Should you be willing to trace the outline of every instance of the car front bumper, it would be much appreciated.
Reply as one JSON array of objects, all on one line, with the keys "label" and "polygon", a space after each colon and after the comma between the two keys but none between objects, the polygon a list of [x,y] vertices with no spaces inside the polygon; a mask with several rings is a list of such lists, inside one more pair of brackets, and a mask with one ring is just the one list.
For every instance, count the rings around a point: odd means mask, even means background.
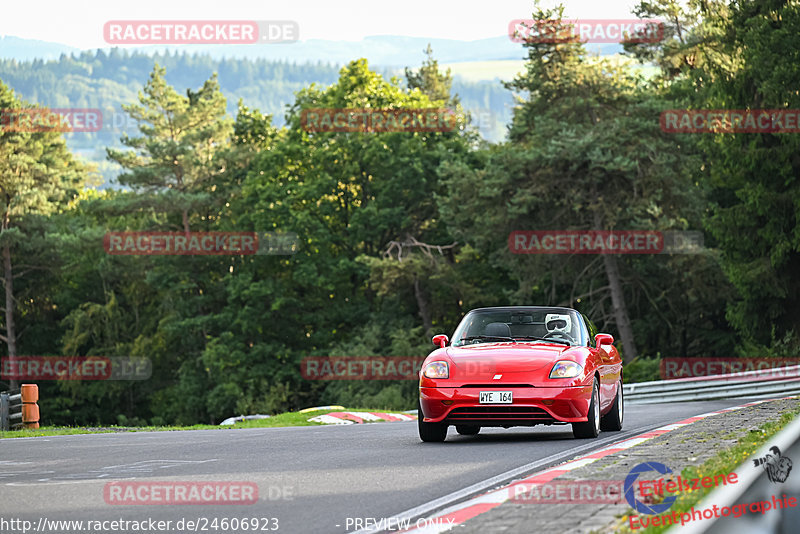
[{"label": "car front bumper", "polygon": [[[541,424],[568,423],[586,421],[592,393],[592,384],[583,386],[565,387],[504,387],[500,385],[493,387],[420,387],[420,404],[424,417],[423,422],[488,426],[525,426]],[[481,391],[512,391],[513,404],[479,404],[479,395]]]}]

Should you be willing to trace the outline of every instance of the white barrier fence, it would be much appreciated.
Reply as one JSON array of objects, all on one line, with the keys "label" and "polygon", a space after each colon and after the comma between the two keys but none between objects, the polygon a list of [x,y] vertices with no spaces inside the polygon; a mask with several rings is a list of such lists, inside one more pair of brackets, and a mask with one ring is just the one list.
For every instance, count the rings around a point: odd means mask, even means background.
[{"label": "white barrier fence", "polygon": [[696,377],[637,383],[624,385],[625,402],[629,404],[645,404],[738,398],[742,397],[755,398],[766,398],[775,396],[800,394],[800,365],[701,377]]}]

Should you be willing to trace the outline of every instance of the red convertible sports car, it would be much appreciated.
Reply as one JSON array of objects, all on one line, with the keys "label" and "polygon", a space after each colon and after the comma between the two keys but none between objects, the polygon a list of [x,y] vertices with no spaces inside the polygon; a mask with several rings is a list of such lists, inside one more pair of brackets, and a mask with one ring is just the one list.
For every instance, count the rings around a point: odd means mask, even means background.
[{"label": "red convertible sports car", "polygon": [[453,424],[460,435],[475,435],[485,426],[503,427],[560,424],[571,423],[575,438],[594,438],[602,430],[621,430],[623,418],[622,362],[611,335],[597,332],[593,323],[580,313],[570,308],[516,306],[475,309],[469,312],[454,331],[452,344],[448,347],[448,337],[442,334],[433,337],[433,342],[438,348],[426,358],[420,371],[420,392],[418,422],[420,439],[427,442],[445,441],[448,427]]}]

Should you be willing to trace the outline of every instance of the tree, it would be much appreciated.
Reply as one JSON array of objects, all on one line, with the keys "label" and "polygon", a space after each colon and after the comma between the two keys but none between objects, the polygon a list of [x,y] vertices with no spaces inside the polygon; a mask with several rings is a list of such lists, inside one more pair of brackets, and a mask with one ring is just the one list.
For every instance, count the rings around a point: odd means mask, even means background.
[{"label": "tree", "polygon": [[[795,347],[800,341],[800,232],[800,218],[797,207],[800,203],[800,144],[795,133],[713,135],[701,140],[713,159],[709,166],[716,201],[707,225],[723,249],[723,266],[729,278],[741,293],[741,300],[729,303],[728,315],[733,325],[748,338],[763,344],[779,343],[787,334],[794,334]],[[800,109],[800,95],[786,88],[798,87],[800,76],[795,67],[800,56],[800,6],[792,2],[745,2],[731,3],[731,19],[720,21],[724,31],[723,45],[727,56],[737,58],[740,66],[727,76],[721,76],[700,91],[708,108]]]},{"label": "tree", "polygon": [[[447,184],[453,195],[443,200],[442,212],[457,230],[456,235],[494,253],[497,264],[508,266],[521,283],[516,299],[525,301],[538,294],[554,305],[567,295],[565,305],[595,300],[603,313],[606,300],[610,299],[610,314],[622,340],[622,352],[628,362],[636,358],[638,351],[627,300],[631,299],[631,260],[607,254],[599,258],[581,255],[577,257],[510,257],[506,242],[510,231],[523,229],[646,230],[684,229],[688,215],[697,212],[698,188],[690,183],[687,168],[690,161],[658,127],[658,116],[665,103],[648,90],[644,80],[623,67],[604,59],[589,57],[580,43],[528,42],[526,70],[507,86],[529,97],[516,107],[507,143],[490,152],[485,168],[452,167]],[[560,20],[562,11],[540,10],[531,16],[536,20]],[[598,269],[603,274],[604,284],[595,284]]]},{"label": "tree", "polygon": [[412,286],[420,318],[423,324],[425,337],[429,336],[433,328],[433,307],[436,302],[453,302],[460,300],[451,294],[447,299],[433,299],[430,293],[434,288],[425,289],[422,284],[440,287],[455,280],[453,249],[457,244],[443,245],[432,245],[420,242],[410,237],[404,241],[391,241],[382,258],[363,256],[358,259],[370,267],[372,288],[377,290],[378,296],[385,297]]},{"label": "tree", "polygon": [[[82,186],[86,176],[84,167],[73,158],[66,145],[63,135],[52,127],[34,120],[31,127],[12,124],[0,130],[0,246],[2,252],[3,270],[2,280],[5,292],[4,316],[5,320],[5,335],[0,335],[0,339],[7,344],[8,357],[12,361],[17,355],[19,338],[15,318],[18,300],[15,294],[15,280],[33,271],[53,268],[52,241],[46,238],[40,216],[47,216],[64,208]],[[31,110],[32,106],[16,97],[12,90],[0,81],[0,111],[10,114],[14,110]],[[10,387],[15,388],[18,384],[12,379]],[[16,264],[19,258],[25,258],[23,264]]]},{"label": "tree", "polygon": [[433,56],[433,52],[430,44],[429,44],[424,52],[427,58],[421,67],[415,71],[407,67],[405,69],[405,73],[409,89],[413,90],[418,89],[428,96],[431,101],[435,103],[443,103],[454,108],[459,105],[460,100],[458,95],[452,93],[452,76],[450,67],[443,74],[439,69],[438,62]]},{"label": "tree", "polygon": [[[370,267],[360,259],[380,257],[391,242],[407,234],[438,243],[447,239],[436,212],[435,192],[439,190],[437,169],[442,159],[469,154],[469,145],[459,130],[444,132],[307,132],[301,124],[302,111],[308,108],[375,108],[410,109],[436,107],[422,91],[406,91],[397,80],[388,81],[370,69],[364,59],[345,65],[336,84],[325,88],[314,86],[301,90],[287,116],[288,128],[256,153],[239,193],[231,201],[230,216],[241,229],[294,231],[301,240],[295,256],[244,257],[223,277],[224,283],[207,289],[224,291],[222,307],[205,316],[186,317],[183,324],[203,327],[208,342],[199,354],[192,354],[181,366],[180,384],[174,391],[210,399],[210,392],[239,399],[235,406],[250,410],[279,410],[318,400],[330,385],[302,381],[298,371],[301,357],[330,354],[331,347],[340,345],[359,350],[349,339],[376,325],[385,333],[419,339],[416,303],[411,283],[384,300],[369,288]],[[180,417],[220,417],[218,405],[213,412],[202,403],[192,403]],[[244,129],[250,119],[242,119],[241,139],[257,139],[261,120]]]},{"label": "tree", "polygon": [[[712,202],[705,226],[718,241],[724,272],[739,292],[727,304],[727,319],[748,341],[763,345],[782,342],[788,336],[800,334],[800,237],[796,207],[800,201],[800,161],[797,156],[800,145],[795,133],[734,133],[730,134],[708,134],[676,136],[682,145],[695,144],[705,155],[704,165],[695,172],[696,180],[708,181],[713,188],[709,197]],[[657,2],[641,2],[636,13],[647,17],[667,11],[674,13],[673,20],[685,20],[683,36],[650,46],[649,56],[662,66],[662,78],[684,106],[696,109],[798,109],[800,98],[792,88],[800,84],[800,77],[795,66],[800,56],[800,6],[793,2],[778,1],[691,1],[683,10],[674,2],[664,0]]]},{"label": "tree", "polygon": [[152,199],[165,212],[175,205],[179,205],[183,230],[190,232],[189,214],[191,209],[208,204],[213,188],[213,179],[225,171],[224,160],[217,155],[228,145],[232,130],[232,120],[226,117],[226,101],[219,89],[216,74],[207,80],[197,92],[188,89],[185,97],[180,96],[164,79],[167,70],[156,65],[139,98],[140,105],[131,104],[122,106],[137,122],[142,136],[132,138],[125,134],[120,141],[134,150],[124,151],[107,148],[108,157],[129,171],[119,176],[120,184],[131,186],[136,192],[157,193],[170,191],[176,194]]}]

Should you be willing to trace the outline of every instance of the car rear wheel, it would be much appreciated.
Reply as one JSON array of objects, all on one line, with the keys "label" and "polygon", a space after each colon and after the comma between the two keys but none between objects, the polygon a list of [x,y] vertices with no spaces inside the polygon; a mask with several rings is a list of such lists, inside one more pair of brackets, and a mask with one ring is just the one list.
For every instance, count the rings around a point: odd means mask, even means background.
[{"label": "car rear wheel", "polygon": [[587,416],[587,422],[572,423],[573,432],[574,438],[595,438],[599,435],[600,427],[600,411],[599,388],[596,378],[593,384],[592,397]]},{"label": "car rear wheel", "polygon": [[624,413],[623,385],[621,379],[618,386],[618,390],[611,410],[606,415],[601,418],[601,429],[603,430],[618,431],[622,429],[622,425]]},{"label": "car rear wheel", "polygon": [[473,435],[477,435],[480,431],[480,427],[472,425],[456,425],[456,430],[459,434],[469,436]]},{"label": "car rear wheel", "polygon": [[427,423],[423,421],[424,416],[420,404],[418,404],[418,430],[420,439],[424,442],[444,442],[446,437],[448,425],[440,423]]}]

